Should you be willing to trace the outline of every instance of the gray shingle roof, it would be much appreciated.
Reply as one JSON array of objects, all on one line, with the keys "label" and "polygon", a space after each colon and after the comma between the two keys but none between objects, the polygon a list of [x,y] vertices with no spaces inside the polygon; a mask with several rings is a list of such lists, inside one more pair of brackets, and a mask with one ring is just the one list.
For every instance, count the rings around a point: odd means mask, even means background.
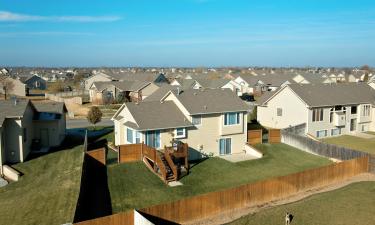
[{"label": "gray shingle roof", "polygon": [[37,111],[38,112],[44,112],[60,114],[63,114],[68,111],[67,110],[64,103],[60,102],[32,102],[32,103]]},{"label": "gray shingle roof", "polygon": [[375,91],[368,85],[364,83],[339,83],[337,84],[306,84],[302,85],[298,84],[294,84],[288,85],[308,106],[312,107],[327,106],[340,105],[363,104],[375,104]]},{"label": "gray shingle roof", "polygon": [[178,96],[175,90],[173,92],[179,100],[189,112],[191,115],[198,114],[219,113],[226,112],[230,112],[247,111],[250,109],[235,93],[228,89],[204,89],[200,90],[182,90]]},{"label": "gray shingle roof", "polygon": [[105,81],[103,82],[95,82],[93,83],[98,91],[102,91],[109,87],[109,86],[113,86],[123,91],[137,91],[148,85],[151,82],[137,81]]},{"label": "gray shingle roof", "polygon": [[159,101],[148,101],[150,102],[130,103],[125,103],[125,105],[131,113],[135,120],[138,125],[134,124],[126,124],[135,129],[140,130],[147,130],[162,129],[182,127],[188,127],[192,125],[175,104],[174,102],[170,101],[166,101],[162,103]]},{"label": "gray shingle roof", "polygon": [[177,88],[178,87],[174,86],[168,84],[164,84],[166,85],[161,85],[160,88],[159,88],[149,96],[142,101],[159,101],[171,90],[177,90]]},{"label": "gray shingle roof", "polygon": [[24,113],[29,102],[29,100],[17,100],[17,104],[12,100],[4,100],[0,101],[0,125],[1,127],[3,123],[6,118],[19,117],[23,117]]}]

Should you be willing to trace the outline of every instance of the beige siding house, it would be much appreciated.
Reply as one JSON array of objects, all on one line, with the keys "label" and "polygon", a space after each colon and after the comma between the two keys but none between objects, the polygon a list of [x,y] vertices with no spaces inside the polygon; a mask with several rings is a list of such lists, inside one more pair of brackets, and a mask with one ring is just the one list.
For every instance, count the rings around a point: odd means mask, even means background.
[{"label": "beige siding house", "polygon": [[137,103],[125,103],[114,116],[113,119],[115,126],[115,144],[119,145],[144,142],[149,145],[161,150],[165,146],[170,146],[176,141],[182,141],[189,145],[189,151],[190,159],[196,159],[202,157],[202,155],[214,155],[214,156],[240,153],[244,152],[245,146],[247,139],[247,116],[248,106],[239,99],[231,90],[211,89],[206,89],[202,90],[187,90],[183,91],[175,90],[170,91],[159,101],[148,101]]},{"label": "beige siding house", "polygon": [[47,148],[60,145],[65,137],[66,122],[65,117],[66,109],[64,103],[33,103],[29,101],[11,100],[13,101],[0,101],[0,108],[1,112],[0,119],[0,175],[2,172],[2,165],[6,163],[16,163],[24,161],[32,150],[40,150],[40,148]]},{"label": "beige siding house", "polygon": [[374,115],[375,92],[371,87],[366,84],[354,83],[346,83],[344,84],[292,84],[282,88],[267,98],[263,99],[259,102],[258,108],[257,119],[263,126],[281,129],[302,124],[306,124],[306,128],[305,133],[319,138],[374,130]]}]

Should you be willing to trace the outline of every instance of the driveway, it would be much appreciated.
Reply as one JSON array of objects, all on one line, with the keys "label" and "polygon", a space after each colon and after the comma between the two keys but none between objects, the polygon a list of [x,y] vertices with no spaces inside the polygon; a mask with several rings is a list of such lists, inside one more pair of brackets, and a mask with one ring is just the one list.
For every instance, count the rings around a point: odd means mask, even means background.
[{"label": "driveway", "polygon": [[[76,128],[81,128],[90,127],[93,125],[86,120],[88,119],[67,119],[66,123],[67,127],[67,129]],[[101,119],[103,120],[95,125],[97,126],[114,126],[114,122],[107,118],[104,119]]]}]

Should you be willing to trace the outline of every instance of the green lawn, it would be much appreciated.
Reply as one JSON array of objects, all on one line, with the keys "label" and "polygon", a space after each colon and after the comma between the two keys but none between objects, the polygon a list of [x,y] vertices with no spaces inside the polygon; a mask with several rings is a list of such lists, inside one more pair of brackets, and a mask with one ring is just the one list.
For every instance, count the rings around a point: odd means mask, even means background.
[{"label": "green lawn", "polygon": [[260,212],[243,217],[229,224],[232,225],[284,225],[285,223],[284,217],[286,212],[290,212],[295,216],[291,224],[316,225],[320,224],[339,225],[368,224],[375,224],[375,219],[374,215],[375,209],[375,182],[359,182],[334,191],[318,194],[297,202],[267,209],[260,211]]},{"label": "green lawn", "polygon": [[367,152],[370,153],[375,154],[375,137],[373,138],[367,139],[349,135],[343,135],[338,137],[330,138],[323,139],[323,143],[324,142],[354,149]]},{"label": "green lawn", "polygon": [[44,224],[48,225],[53,224],[61,224],[73,221],[77,201],[79,194],[82,164],[83,158],[82,146],[68,150],[64,150],[48,154],[13,166],[18,170],[24,174],[19,181],[10,184],[0,189],[0,224],[4,225],[31,224]]},{"label": "green lawn", "polygon": [[236,163],[232,163],[216,157],[208,159],[192,167],[191,172],[188,176],[182,178],[181,182],[185,185],[172,188],[167,186],[156,176],[151,172],[140,162],[108,166],[108,183],[111,196],[113,212],[119,212],[134,208],[141,208],[152,205],[184,198],[195,195],[232,187],[264,179],[293,173],[330,164],[331,162],[324,158],[306,153],[283,144],[278,144],[272,145],[267,144],[256,146],[265,153],[265,157],[261,159]]}]

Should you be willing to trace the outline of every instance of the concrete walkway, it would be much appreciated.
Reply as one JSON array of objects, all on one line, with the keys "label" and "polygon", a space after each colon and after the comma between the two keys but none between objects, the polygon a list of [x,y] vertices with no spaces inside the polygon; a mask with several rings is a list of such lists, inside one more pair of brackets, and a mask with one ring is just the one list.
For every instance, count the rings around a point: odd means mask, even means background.
[{"label": "concrete walkway", "polygon": [[258,158],[252,155],[244,153],[236,153],[238,154],[233,154],[229,155],[219,156],[221,158],[234,163],[244,161],[258,159]]}]

